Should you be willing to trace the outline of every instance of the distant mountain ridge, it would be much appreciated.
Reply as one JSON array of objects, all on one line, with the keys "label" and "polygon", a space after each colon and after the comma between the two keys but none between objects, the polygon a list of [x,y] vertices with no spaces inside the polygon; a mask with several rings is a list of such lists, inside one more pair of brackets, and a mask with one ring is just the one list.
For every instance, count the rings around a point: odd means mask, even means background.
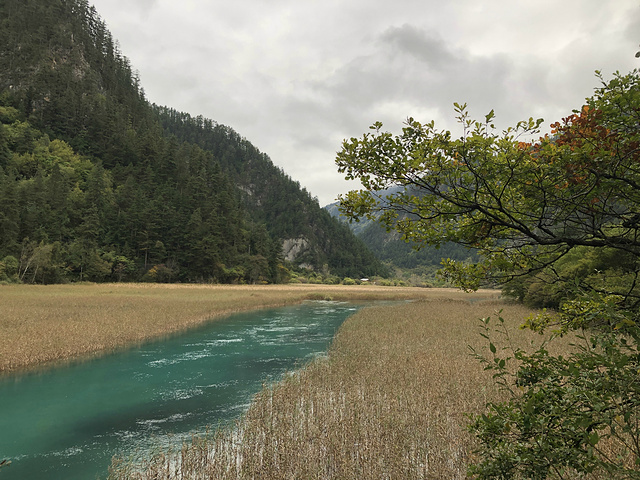
[{"label": "distant mountain ridge", "polygon": [[85,0],[5,0],[0,5],[0,204],[0,279],[45,282],[88,280],[211,281],[220,282],[286,282],[289,267],[328,271],[337,276],[368,276],[385,274],[385,268],[351,231],[320,208],[315,199],[244,138],[230,128],[208,119],[148,103],[139,79],[94,8]]},{"label": "distant mountain ridge", "polygon": [[[459,261],[477,261],[477,255],[474,251],[453,243],[446,243],[437,248],[427,245],[417,245],[405,242],[396,231],[387,232],[386,228],[373,220],[362,219],[358,222],[351,222],[345,217],[341,215],[339,208],[339,202],[335,202],[324,207],[331,215],[350,227],[354,234],[366,244],[368,248],[375,252],[378,258],[399,269],[408,270],[418,269],[432,277],[443,260],[448,258]],[[379,193],[381,197],[395,193],[402,188],[394,187],[387,191]]]}]

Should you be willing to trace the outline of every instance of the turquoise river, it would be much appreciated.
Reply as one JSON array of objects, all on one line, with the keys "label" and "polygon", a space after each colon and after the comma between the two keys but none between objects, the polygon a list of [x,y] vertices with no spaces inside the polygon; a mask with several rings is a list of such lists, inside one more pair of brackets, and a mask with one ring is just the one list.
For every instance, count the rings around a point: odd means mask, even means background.
[{"label": "turquoise river", "polygon": [[0,378],[0,460],[10,460],[11,465],[0,468],[0,480],[77,480],[105,479],[113,455],[130,458],[173,445],[179,445],[191,435],[236,419],[246,410],[252,398],[265,383],[276,381],[285,374],[326,351],[337,329],[347,317],[358,309],[360,305],[334,302],[306,302],[300,305],[240,314],[213,321],[196,330],[98,358],[25,374]]}]

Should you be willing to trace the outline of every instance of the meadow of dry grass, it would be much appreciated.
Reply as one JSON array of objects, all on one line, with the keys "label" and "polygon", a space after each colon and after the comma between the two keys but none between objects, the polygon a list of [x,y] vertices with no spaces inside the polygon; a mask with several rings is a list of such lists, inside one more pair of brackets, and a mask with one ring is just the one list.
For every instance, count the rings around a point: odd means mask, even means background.
[{"label": "meadow of dry grass", "polygon": [[[134,344],[180,331],[232,312],[296,303],[306,299],[366,300],[381,299],[416,299],[441,295],[447,290],[372,286],[282,285],[249,286],[125,284],[39,285],[0,285],[0,374],[71,358],[99,353]],[[447,294],[464,298],[466,294],[449,289]],[[486,296],[497,295],[494,291],[474,295]]]},{"label": "meadow of dry grass", "polygon": [[340,329],[327,358],[318,360],[276,385],[264,389],[256,398],[245,417],[233,428],[194,441],[173,454],[162,454],[144,464],[114,466],[111,479],[330,479],[465,479],[474,441],[466,429],[468,413],[480,413],[488,400],[498,398],[500,394],[478,361],[469,355],[469,344],[481,350],[487,343],[479,334],[479,317],[494,316],[501,309],[515,344],[524,347],[541,339],[534,334],[517,328],[529,311],[524,307],[495,301],[476,303],[450,297],[428,299],[414,303],[366,308],[347,320]]}]

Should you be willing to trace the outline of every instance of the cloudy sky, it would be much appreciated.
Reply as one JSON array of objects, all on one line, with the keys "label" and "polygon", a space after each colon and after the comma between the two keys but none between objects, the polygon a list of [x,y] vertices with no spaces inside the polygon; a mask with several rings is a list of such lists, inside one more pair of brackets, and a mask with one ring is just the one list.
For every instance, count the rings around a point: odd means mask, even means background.
[{"label": "cloudy sky", "polygon": [[92,0],[96,8],[139,75],[149,101],[213,119],[231,127],[264,152],[324,205],[357,185],[345,181],[335,168],[334,159],[344,139],[362,135],[374,121],[382,121],[389,131],[398,132],[409,115],[420,121],[435,120],[437,126],[457,132],[452,102],[468,103],[470,113],[479,119],[494,108],[500,129],[530,117],[544,118],[546,126],[580,107],[598,84],[593,72],[600,69],[607,79],[617,70],[626,73],[640,65],[635,57],[640,41],[640,1],[632,0],[238,0]]}]

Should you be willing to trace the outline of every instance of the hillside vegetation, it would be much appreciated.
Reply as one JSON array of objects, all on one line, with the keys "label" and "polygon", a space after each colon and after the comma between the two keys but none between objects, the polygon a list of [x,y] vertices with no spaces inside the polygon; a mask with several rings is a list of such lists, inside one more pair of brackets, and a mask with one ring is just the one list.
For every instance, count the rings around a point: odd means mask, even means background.
[{"label": "hillside vegetation", "polygon": [[356,277],[386,274],[385,269],[358,239],[321,209],[314,198],[235,131],[212,120],[149,104],[138,76],[96,12],[85,0],[8,0],[0,3],[0,205],[0,281],[47,283],[74,281],[123,281],[127,280],[250,283],[287,281],[292,268],[323,270],[334,275]]}]

